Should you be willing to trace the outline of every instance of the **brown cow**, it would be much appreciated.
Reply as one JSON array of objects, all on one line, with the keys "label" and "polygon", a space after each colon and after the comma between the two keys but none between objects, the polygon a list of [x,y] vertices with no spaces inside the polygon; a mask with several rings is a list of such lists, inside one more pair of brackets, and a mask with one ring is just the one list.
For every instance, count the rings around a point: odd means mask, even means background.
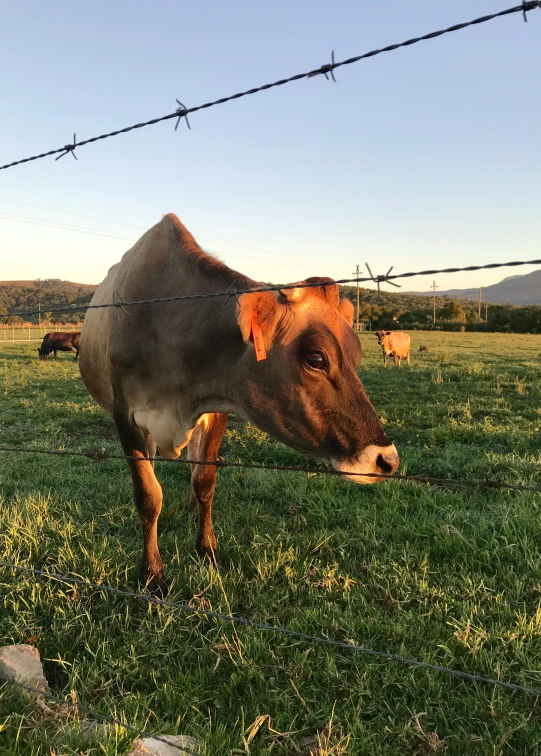
[{"label": "brown cow", "polygon": [[382,346],[384,367],[387,367],[387,356],[393,356],[394,366],[398,365],[400,367],[402,359],[407,359],[408,366],[410,363],[410,336],[406,333],[402,331],[393,331],[395,332],[381,330],[374,333],[378,339],[378,345]]},{"label": "brown cow", "polygon": [[[135,501],[142,521],[144,548],[140,579],[159,594],[165,591],[163,564],[158,550],[157,523],[162,504],[162,491],[148,459],[158,450],[163,458],[177,458],[185,446],[190,460],[215,461],[229,413],[237,413],[288,445],[316,459],[332,463],[334,469],[360,474],[344,476],[359,483],[379,482],[378,473],[393,474],[400,464],[397,452],[382,427],[356,373],[361,355],[359,340],[352,328],[352,305],[340,302],[338,285],[329,285],[261,292],[118,308],[94,308],[87,312],[82,330],[81,375],[90,393],[115,421],[122,446],[132,475]],[[109,272],[92,299],[92,305],[114,302],[120,295],[124,301],[250,289],[262,286],[205,253],[175,215],[169,214],[145,234]],[[191,504],[200,514],[196,546],[199,553],[215,560],[217,544],[212,524],[211,511],[217,472],[213,465],[192,465]],[[307,279],[316,285],[333,279]]]},{"label": "brown cow", "polygon": [[38,350],[40,360],[48,360],[49,353],[54,352],[55,362],[57,359],[57,351],[70,351],[75,353],[75,360],[77,360],[79,353],[81,332],[49,332],[44,337],[41,345]]}]

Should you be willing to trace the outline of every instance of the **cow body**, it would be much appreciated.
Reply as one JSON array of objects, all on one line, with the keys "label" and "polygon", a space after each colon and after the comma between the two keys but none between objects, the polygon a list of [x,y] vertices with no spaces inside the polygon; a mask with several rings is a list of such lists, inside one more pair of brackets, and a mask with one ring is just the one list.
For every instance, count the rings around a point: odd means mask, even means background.
[{"label": "cow body", "polygon": [[408,366],[410,363],[411,340],[409,335],[402,331],[385,331],[376,331],[375,334],[378,339],[378,345],[382,346],[384,367],[387,367],[387,356],[393,356],[394,365],[400,367],[402,359],[407,359]]},{"label": "cow body", "polygon": [[58,351],[70,351],[75,353],[75,360],[77,360],[79,353],[81,332],[49,332],[44,337],[41,345],[38,350],[40,360],[47,360],[52,351],[56,362]]},{"label": "cow body", "polygon": [[[379,473],[394,474],[399,464],[396,450],[384,432],[357,375],[361,344],[352,328],[352,303],[339,301],[338,286],[331,285],[164,303],[88,310],[82,330],[81,375],[91,395],[113,417],[132,475],[135,501],[142,521],[144,545],[141,579],[159,592],[164,592],[163,566],[157,544],[157,521],[163,498],[151,458],[158,448],[161,457],[176,458],[186,446],[190,460],[216,461],[228,413],[238,413],[291,447],[320,460],[331,462],[336,469],[356,474],[350,478],[361,483],[377,482]],[[251,289],[262,286],[203,252],[175,215],[167,215],[129,250],[97,289],[91,304],[111,303],[120,297],[125,301]],[[216,559],[216,540],[212,526],[211,511],[217,468],[211,465],[192,465],[191,507],[200,514],[196,545],[200,554]],[[263,341],[267,357],[257,362],[252,334]],[[332,279],[308,279],[317,283]]]}]

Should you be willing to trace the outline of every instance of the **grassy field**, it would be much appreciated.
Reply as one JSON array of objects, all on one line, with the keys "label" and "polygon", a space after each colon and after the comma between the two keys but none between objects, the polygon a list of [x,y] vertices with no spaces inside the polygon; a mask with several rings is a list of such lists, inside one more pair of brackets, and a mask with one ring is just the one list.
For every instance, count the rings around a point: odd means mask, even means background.
[{"label": "grassy field", "polygon": [[[336,478],[307,474],[221,469],[215,501],[215,527],[227,571],[223,577],[197,559],[194,550],[195,524],[187,509],[190,475],[183,465],[162,465],[157,467],[165,496],[160,543],[171,586],[170,598],[220,612],[246,615],[262,621],[534,687],[541,688],[541,495],[490,490],[461,492],[397,481],[358,487]],[[319,735],[321,754],[541,754],[541,705],[532,697],[405,666],[244,627],[237,628],[170,609],[0,570],[0,644],[31,642],[39,649],[53,692],[68,697],[73,689],[83,704],[143,729],[196,736],[210,754],[312,754]],[[541,336],[413,333],[412,368],[383,370],[374,335],[363,335],[362,380],[402,458],[402,472],[482,480],[487,477],[539,486],[541,479]],[[141,539],[125,462],[10,454],[0,456],[0,558],[133,590],[136,585]],[[120,451],[112,424],[87,395],[71,355],[59,355],[58,363],[37,361],[34,345],[4,346],[0,352],[0,444],[74,449],[99,448]],[[54,722],[39,714],[11,687],[0,688],[0,752],[5,756],[51,756],[128,753],[131,738],[120,730],[102,745],[83,742],[75,724],[59,712]],[[227,432],[222,452],[225,459],[305,464],[305,458],[237,421]]]}]

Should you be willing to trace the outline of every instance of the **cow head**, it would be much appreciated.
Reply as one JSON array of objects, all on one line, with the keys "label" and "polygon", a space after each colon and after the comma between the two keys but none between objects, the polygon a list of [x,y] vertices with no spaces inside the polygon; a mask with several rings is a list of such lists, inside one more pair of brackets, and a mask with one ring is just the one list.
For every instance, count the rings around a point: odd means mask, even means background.
[{"label": "cow head", "polygon": [[48,360],[49,354],[48,352],[43,352],[39,346],[37,350],[38,352],[40,362],[42,360]]},{"label": "cow head", "polygon": [[376,331],[375,334],[378,340],[378,345],[383,346],[389,345],[388,344],[388,338],[391,334],[391,331],[386,331],[382,330],[380,331]]},{"label": "cow head", "polygon": [[[258,426],[290,446],[312,457],[332,463],[335,469],[355,473],[349,479],[358,483],[372,483],[382,479],[377,477],[365,477],[358,473],[391,474],[398,468],[399,460],[396,449],[385,433],[356,373],[362,356],[359,338],[352,328],[354,308],[348,300],[340,300],[338,286],[329,278],[313,278],[301,283],[316,284],[310,287],[285,288],[277,292],[262,292],[240,295],[238,321],[245,345],[242,374],[246,377],[238,391],[238,399],[244,414]],[[251,341],[253,319],[261,329],[267,353],[266,359],[256,363],[255,351]]]}]

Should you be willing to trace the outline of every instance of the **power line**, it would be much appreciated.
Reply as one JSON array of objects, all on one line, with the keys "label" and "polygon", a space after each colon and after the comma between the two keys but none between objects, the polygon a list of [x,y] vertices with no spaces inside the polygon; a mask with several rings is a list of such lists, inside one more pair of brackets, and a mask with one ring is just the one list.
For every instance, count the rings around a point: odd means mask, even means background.
[{"label": "power line", "polygon": [[26,158],[8,163],[0,167],[1,171],[22,164],[57,154],[61,157],[71,152],[74,156],[75,150],[85,145],[123,134],[171,119],[176,119],[185,118],[190,114],[280,86],[296,81],[310,78],[317,75],[325,75],[326,79],[329,73],[334,77],[334,70],[378,55],[383,53],[390,52],[470,27],[482,24],[495,19],[517,13],[522,13],[526,21],[526,13],[541,6],[541,0],[525,0],[521,4],[504,10],[477,18],[471,21],[461,23],[398,43],[379,48],[345,60],[336,62],[333,53],[332,61],[308,72],[297,74],[283,79],[189,108],[184,107],[181,103],[175,111],[166,115],[77,142],[75,133],[73,143]]},{"label": "power line", "polygon": [[49,572],[7,562],[0,560],[0,567],[59,581],[68,584],[85,586],[103,592],[144,601],[148,603],[180,610],[184,612],[203,616],[257,629],[278,633],[310,642],[343,649],[355,653],[361,653],[412,667],[419,667],[438,672],[449,674],[459,678],[536,696],[541,696],[541,690],[482,676],[475,674],[405,657],[397,654],[372,649],[358,645],[317,636],[313,636],[287,628],[258,622],[250,618],[223,614],[206,609],[193,607],[188,604],[157,598],[153,596],[124,590],[75,578],[61,574]]},{"label": "power line", "polygon": [[19,205],[61,214],[69,215],[82,218],[124,226],[135,228],[141,230],[146,230],[145,227],[133,224],[116,221],[74,212],[57,209],[34,204],[11,200],[4,198],[0,198],[0,202],[11,204]]},{"label": "power line", "polygon": [[41,219],[25,216],[20,216],[0,211],[0,220],[14,221],[31,224],[58,230],[70,231],[113,238],[128,241],[136,241],[138,237],[129,236],[127,235],[100,229],[94,229],[77,226],[70,224],[65,224],[45,219]]},{"label": "power line", "polygon": [[[119,232],[83,227],[47,219],[42,219],[25,216],[20,216],[0,210],[0,220],[20,222],[61,230],[96,235],[124,240],[136,241],[141,237],[132,236]],[[261,249],[231,244],[215,240],[214,241],[198,236],[198,240],[248,251],[259,252],[272,257],[263,258],[255,257],[247,257],[233,253],[206,249],[215,255],[226,255],[232,258],[256,262],[275,262],[283,265],[283,260],[274,260],[272,256],[279,257],[291,260],[296,260],[309,262],[313,265],[328,267],[327,263],[312,258],[283,253],[266,251]],[[65,212],[32,205],[28,206],[56,212]],[[106,223],[111,222],[105,219],[92,218]],[[65,213],[71,215],[80,216],[75,213]],[[91,218],[83,215],[79,217]],[[16,203],[23,205],[27,203]]]},{"label": "power line", "polygon": [[[191,294],[132,301],[118,301],[96,305],[67,306],[48,310],[51,314],[58,312],[62,313],[114,307],[122,307],[135,305],[225,297],[229,298],[240,296],[244,294],[271,291],[279,291],[285,289],[322,287],[334,285],[342,285],[357,282],[376,282],[378,285],[383,282],[391,282],[397,279],[431,275],[474,271],[528,265],[541,265],[541,259],[526,261],[514,261],[503,263],[495,263],[457,268],[452,268],[411,272],[390,275],[390,271],[384,275],[374,276],[363,278],[352,278],[335,280],[311,282],[302,282],[250,288],[242,290],[232,290],[200,294]],[[1,317],[36,315],[37,310],[22,310],[8,313]]]}]

